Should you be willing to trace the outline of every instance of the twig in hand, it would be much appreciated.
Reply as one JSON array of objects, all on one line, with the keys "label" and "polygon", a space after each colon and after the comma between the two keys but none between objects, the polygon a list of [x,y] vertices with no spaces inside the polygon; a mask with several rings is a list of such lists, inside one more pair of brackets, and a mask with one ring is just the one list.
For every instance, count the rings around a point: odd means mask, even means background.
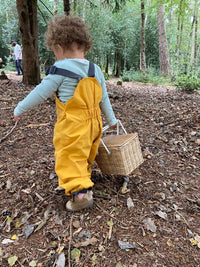
[{"label": "twig in hand", "polygon": [[70,264],[71,256],[71,250],[72,236],[72,228],[73,214],[72,214],[70,222],[70,237],[69,241],[68,254],[68,267],[71,267],[71,262]]},{"label": "twig in hand", "polygon": [[1,139],[0,138],[0,143],[8,137],[13,131],[16,127],[18,122],[17,120],[15,123],[15,124],[9,132]]}]

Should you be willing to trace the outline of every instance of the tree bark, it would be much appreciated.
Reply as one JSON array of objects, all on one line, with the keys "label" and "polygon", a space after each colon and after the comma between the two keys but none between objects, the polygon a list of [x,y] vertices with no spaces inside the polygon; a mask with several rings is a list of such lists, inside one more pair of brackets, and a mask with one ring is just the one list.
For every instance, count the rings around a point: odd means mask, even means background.
[{"label": "tree bark", "polygon": [[119,51],[116,51],[115,55],[115,59],[116,65],[115,63],[116,69],[115,76],[118,77],[120,76],[121,72],[121,55]]},{"label": "tree bark", "polygon": [[85,22],[86,9],[87,0],[84,0],[83,9],[83,13],[82,17]]},{"label": "tree bark", "polygon": [[77,0],[72,1],[74,2],[73,7],[73,14],[76,15],[77,4]]},{"label": "tree bark", "polygon": [[53,11],[54,15],[58,13],[58,0],[54,0],[54,13]]},{"label": "tree bark", "polygon": [[109,74],[108,73],[109,65],[109,56],[110,55],[106,54],[106,60],[105,73]]},{"label": "tree bark", "polygon": [[141,18],[140,35],[140,70],[141,72],[145,72],[146,70],[146,64],[145,47],[145,17],[144,6],[144,2],[145,1],[141,0]]},{"label": "tree bark", "polygon": [[185,74],[189,73],[188,72],[188,68],[189,68],[189,72],[191,68],[189,66],[191,58],[190,58],[192,53],[193,52],[189,50],[192,49],[192,40],[194,28],[195,23],[196,19],[195,14],[195,10],[194,12],[193,19],[192,21],[191,28],[189,36],[189,40],[188,43],[186,56],[185,61],[186,62],[185,65]]},{"label": "tree bark", "polygon": [[19,23],[22,42],[23,52],[23,81],[25,84],[34,85],[39,83],[40,81],[40,71],[38,53],[38,41],[37,18],[37,0],[16,0],[17,8],[19,19]]},{"label": "tree bark", "polygon": [[63,0],[64,7],[64,11],[66,15],[70,15],[70,0]]},{"label": "tree bark", "polygon": [[158,8],[157,20],[158,22],[158,29],[159,47],[159,53],[160,69],[161,75],[168,76],[170,76],[169,60],[168,47],[167,39],[166,34],[166,30],[164,18],[164,13],[165,11],[164,6],[162,3]]}]

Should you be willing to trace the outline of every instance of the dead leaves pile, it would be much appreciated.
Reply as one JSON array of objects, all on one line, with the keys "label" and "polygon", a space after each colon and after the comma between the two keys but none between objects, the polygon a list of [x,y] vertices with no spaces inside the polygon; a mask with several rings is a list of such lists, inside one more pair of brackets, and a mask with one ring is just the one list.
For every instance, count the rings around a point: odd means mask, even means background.
[{"label": "dead leaves pile", "polygon": [[[108,84],[110,98],[117,117],[121,120],[129,133],[137,131],[140,139],[145,161],[139,169],[129,176],[129,182],[120,177],[102,175],[96,165],[93,171],[95,205],[92,210],[80,212],[72,215],[63,208],[67,198],[57,186],[57,178],[54,172],[54,161],[52,141],[53,123],[55,119],[55,112],[52,100],[26,115],[25,119],[14,130],[0,145],[1,152],[0,161],[0,187],[1,191],[0,200],[1,205],[0,216],[0,265],[5,266],[59,267],[70,266],[111,266],[118,267],[135,266],[187,266],[191,263],[197,266],[199,261],[200,235],[199,223],[200,201],[199,188],[200,166],[199,162],[200,116],[199,112],[200,98],[198,93],[191,95],[176,92],[172,89],[160,89],[150,85],[141,85],[133,84],[128,87]],[[6,135],[13,126],[12,113],[14,107],[21,97],[27,93],[25,88],[17,83],[16,87],[11,83],[2,85],[0,93],[1,109],[1,138]]]}]

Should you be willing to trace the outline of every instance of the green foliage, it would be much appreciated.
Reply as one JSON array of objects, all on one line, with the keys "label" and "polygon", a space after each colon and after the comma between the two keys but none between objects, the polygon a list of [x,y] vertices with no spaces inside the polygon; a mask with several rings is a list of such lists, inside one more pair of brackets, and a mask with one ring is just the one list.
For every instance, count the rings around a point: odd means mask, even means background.
[{"label": "green foliage", "polygon": [[103,72],[105,80],[109,80],[110,76],[108,73]]},{"label": "green foliage", "polygon": [[15,62],[15,61],[10,62],[10,57],[4,59],[5,64],[3,68],[1,69],[6,72],[9,71],[16,71]]},{"label": "green foliage", "polygon": [[[157,8],[159,3],[165,4],[165,8],[166,28],[169,48],[171,73],[174,75],[181,72],[193,71],[197,76],[198,68],[200,61],[200,51],[197,47],[196,54],[194,52],[194,33],[191,39],[191,32],[192,20],[194,13],[195,1],[185,0],[181,1],[181,6],[179,0],[172,1],[168,0],[150,1],[145,1],[145,13],[146,17],[145,32],[145,41],[146,45],[145,49],[147,70],[145,73],[138,72],[140,59],[140,43],[141,1],[137,0],[133,1],[117,0],[105,0],[101,1],[97,0],[91,1],[79,0],[76,7],[73,0],[71,5],[72,13],[85,18],[85,22],[91,26],[91,35],[94,45],[92,51],[87,54],[87,58],[97,64],[103,69],[106,65],[115,74],[123,73],[123,80],[135,80],[143,82],[163,83],[166,79],[160,77],[158,72],[154,72],[159,68],[159,49],[157,27]],[[16,6],[16,1],[8,0],[0,0],[0,56],[3,60],[3,65],[8,64],[7,68],[11,68],[14,66],[9,63],[8,57],[12,49],[9,43],[11,39],[16,39],[21,45],[21,40],[18,21],[18,16]],[[55,1],[44,0],[38,2],[38,35],[39,59],[42,72],[55,61],[54,55],[45,48],[44,41],[44,34],[46,30],[48,21],[52,16],[55,10]],[[63,1],[58,1],[57,12],[59,14],[63,13]],[[182,29],[177,33],[177,21],[180,15]],[[197,45],[200,40],[199,34],[197,34]],[[154,70],[153,72],[149,70],[151,66]],[[199,20],[199,13],[197,13],[197,19]],[[106,74],[105,79],[110,78]]]},{"label": "green foliage", "polygon": [[169,78],[167,78],[159,76],[159,74],[157,70],[152,68],[148,68],[146,72],[144,72],[136,71],[132,69],[128,71],[124,72],[124,73],[121,78],[124,81],[132,81],[146,83],[153,83],[154,85],[163,84],[168,84],[169,82]]},{"label": "green foliage", "polygon": [[178,90],[183,91],[189,93],[193,93],[199,89],[200,87],[200,78],[194,75],[183,75],[185,76],[181,76],[177,77],[176,81],[175,82],[175,86],[176,86]]}]

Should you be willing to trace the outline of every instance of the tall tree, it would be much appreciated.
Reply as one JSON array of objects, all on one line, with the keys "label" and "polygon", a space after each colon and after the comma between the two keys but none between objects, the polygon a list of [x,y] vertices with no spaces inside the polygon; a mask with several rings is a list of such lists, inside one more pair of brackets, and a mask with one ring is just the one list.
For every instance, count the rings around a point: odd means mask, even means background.
[{"label": "tall tree", "polygon": [[58,0],[54,0],[54,12],[52,13],[57,14],[58,12]]},{"label": "tall tree", "polygon": [[63,0],[64,7],[64,11],[66,15],[70,15],[70,0]]},{"label": "tall tree", "polygon": [[196,68],[197,56],[197,46],[198,48],[197,42],[197,38],[198,22],[197,18],[198,10],[198,0],[195,0],[194,7],[194,12],[193,19],[194,23],[193,36],[192,40],[191,57],[191,69],[193,72]]},{"label": "tall tree", "polygon": [[159,53],[160,69],[161,75],[168,76],[170,76],[169,57],[168,50],[168,44],[166,34],[166,29],[165,22],[164,18],[165,12],[164,4],[158,4],[158,12],[157,16],[158,26],[158,30],[159,48]]},{"label": "tall tree", "polygon": [[[182,40],[183,24],[183,13],[184,15],[183,8],[183,2],[185,1],[181,0],[180,0],[179,5],[178,11],[177,28],[176,44],[175,47],[175,71],[177,72],[179,56],[180,54],[180,47]],[[182,22],[181,20],[182,17]]]},{"label": "tall tree", "polygon": [[145,47],[145,11],[144,0],[141,0],[141,18],[140,35],[140,70],[141,72],[145,72],[146,70],[146,64]]},{"label": "tall tree", "polygon": [[37,18],[37,0],[16,0],[18,14],[19,20],[19,24],[22,42],[23,50],[23,82],[26,84],[38,84],[40,81],[40,73],[38,53],[38,41]]}]

